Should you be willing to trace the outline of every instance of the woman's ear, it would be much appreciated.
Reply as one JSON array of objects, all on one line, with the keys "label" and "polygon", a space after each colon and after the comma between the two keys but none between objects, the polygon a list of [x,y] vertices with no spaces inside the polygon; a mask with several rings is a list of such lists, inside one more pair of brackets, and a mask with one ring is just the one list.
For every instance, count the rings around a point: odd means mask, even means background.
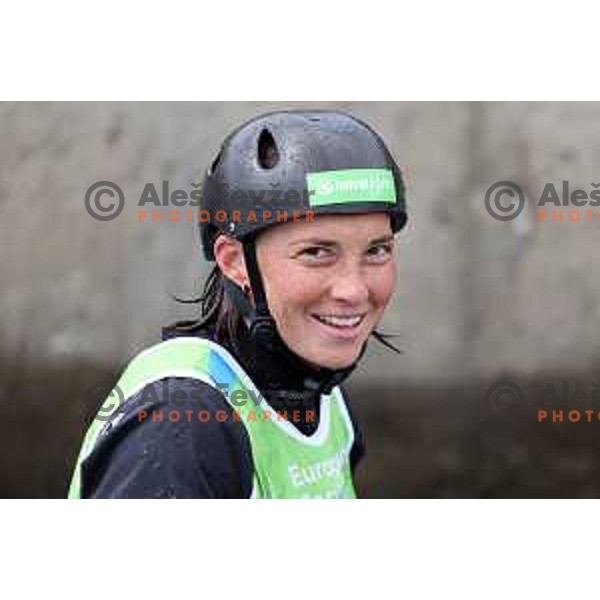
[{"label": "woman's ear", "polygon": [[214,243],[214,253],[216,262],[223,275],[243,289],[248,285],[248,277],[244,257],[243,248],[241,242],[224,234],[218,236]]}]

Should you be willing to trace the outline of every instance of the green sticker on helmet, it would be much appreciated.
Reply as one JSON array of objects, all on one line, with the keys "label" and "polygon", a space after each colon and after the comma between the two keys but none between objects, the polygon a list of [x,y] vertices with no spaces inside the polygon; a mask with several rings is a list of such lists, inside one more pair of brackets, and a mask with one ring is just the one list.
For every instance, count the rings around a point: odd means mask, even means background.
[{"label": "green sticker on helmet", "polygon": [[361,202],[378,202],[396,204],[396,194],[393,175],[390,169],[349,169],[310,173],[306,174],[310,208],[334,204]]}]

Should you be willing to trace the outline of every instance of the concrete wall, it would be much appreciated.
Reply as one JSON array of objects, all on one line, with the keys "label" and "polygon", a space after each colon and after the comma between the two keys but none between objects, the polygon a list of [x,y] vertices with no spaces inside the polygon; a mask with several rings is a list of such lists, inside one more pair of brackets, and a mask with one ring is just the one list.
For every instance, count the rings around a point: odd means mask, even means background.
[{"label": "concrete wall", "polygon": [[[77,444],[82,419],[88,418],[96,399],[80,397],[81,392],[101,375],[109,378],[137,351],[158,339],[160,325],[191,312],[171,301],[168,294],[194,294],[207,267],[201,259],[195,228],[190,224],[137,222],[137,201],[145,183],[168,179],[173,187],[188,189],[190,182],[198,182],[225,134],[240,121],[265,111],[311,103],[0,103],[0,284],[0,358],[6,382],[0,405],[4,426],[24,432],[17,444],[27,467],[12,467],[6,490],[58,490],[50,473],[23,480],[23,471],[35,464],[28,435],[44,430],[42,417],[64,424],[57,411],[67,410],[70,426],[48,469],[67,469],[71,457],[61,458]],[[535,204],[546,182],[570,181],[573,187],[591,191],[591,183],[600,181],[600,104],[592,103],[338,103],[315,104],[347,110],[379,129],[406,173],[412,222],[399,247],[400,287],[384,323],[398,333],[406,354],[400,358],[374,344],[354,383],[367,389],[397,390],[458,389],[467,382],[491,381],[503,374],[529,378],[550,372],[594,374],[600,355],[600,266],[594,256],[600,240],[600,222],[537,223]],[[491,218],[484,208],[485,191],[493,182],[511,179],[525,190],[529,201],[519,219],[504,224]],[[114,221],[99,223],[85,211],[83,199],[88,186],[102,179],[120,184],[127,198],[123,213]],[[42,373],[50,373],[47,385],[41,382]]]},{"label": "concrete wall", "polygon": [[[508,178],[539,196],[545,182],[568,180],[589,191],[600,160],[600,104],[335,103],[379,128],[406,171],[414,229],[403,235],[399,256],[400,286],[386,323],[399,333],[407,354],[401,359],[379,350],[360,376],[387,380],[443,381],[513,369],[532,373],[542,368],[590,366],[600,354],[600,305],[597,300],[600,269],[591,249],[598,247],[600,227],[597,223],[537,223],[534,209],[526,210],[516,222],[502,223],[492,220],[483,207],[484,192],[491,183]],[[195,228],[190,223],[136,223],[137,202],[146,181],[169,180],[172,186],[190,190],[190,182],[197,182],[224,135],[240,121],[264,110],[307,103],[116,103],[0,104],[0,179],[2,307],[5,318],[0,321],[0,348],[5,352],[68,360],[83,356],[112,365],[126,360],[132,351],[155,340],[160,323],[182,313],[169,298],[169,293],[193,293],[206,267],[200,258]],[[126,209],[118,219],[103,224],[92,219],[82,206],[86,188],[97,180],[115,180],[125,191]]]}]

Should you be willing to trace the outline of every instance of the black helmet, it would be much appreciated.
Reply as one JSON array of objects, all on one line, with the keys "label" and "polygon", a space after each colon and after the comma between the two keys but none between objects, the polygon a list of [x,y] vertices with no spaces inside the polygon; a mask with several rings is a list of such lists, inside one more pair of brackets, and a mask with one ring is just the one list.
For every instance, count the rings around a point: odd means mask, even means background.
[{"label": "black helmet", "polygon": [[202,194],[200,224],[202,243],[206,258],[214,261],[213,246],[216,236],[221,232],[242,240],[271,225],[307,214],[385,212],[390,214],[393,232],[399,231],[406,223],[404,187],[399,169],[380,137],[367,125],[354,117],[338,111],[311,110],[275,112],[259,116],[245,123],[228,136],[205,176]]},{"label": "black helmet", "polygon": [[214,260],[214,240],[222,232],[242,241],[245,260],[255,303],[250,330],[252,339],[268,348],[291,356],[291,352],[280,337],[268,307],[264,287],[256,258],[255,237],[262,229],[284,221],[316,214],[336,214],[382,212],[390,214],[392,230],[397,233],[406,223],[404,187],[399,169],[380,137],[365,123],[345,113],[324,110],[274,112],[259,116],[243,124],[228,136],[206,174],[202,190],[200,228],[203,248],[207,260]]}]

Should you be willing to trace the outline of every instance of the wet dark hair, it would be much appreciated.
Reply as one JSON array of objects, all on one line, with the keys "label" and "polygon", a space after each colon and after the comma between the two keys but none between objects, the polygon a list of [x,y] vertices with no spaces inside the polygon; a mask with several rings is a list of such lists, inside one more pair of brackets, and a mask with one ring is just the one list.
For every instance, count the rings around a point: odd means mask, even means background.
[{"label": "wet dark hair", "polygon": [[173,296],[174,300],[180,303],[200,305],[200,314],[196,319],[176,322],[166,328],[178,335],[200,335],[210,333],[217,341],[230,345],[246,327],[244,320],[244,315],[247,310],[243,305],[247,301],[242,292],[236,285],[224,276],[219,267],[215,265],[207,278],[201,295],[195,298],[185,299]]},{"label": "wet dark hair", "polygon": [[[198,298],[184,299],[173,297],[177,302],[188,304],[200,304],[200,315],[195,320],[180,321],[165,328],[175,335],[199,335],[211,333],[218,342],[233,346],[235,341],[247,328],[244,318],[250,314],[251,310],[250,301],[239,287],[224,276],[219,267],[215,265],[205,283],[202,294]],[[377,341],[398,354],[404,354],[401,350],[392,344],[389,339],[398,337],[398,334],[384,333],[376,329],[371,334]]]}]

